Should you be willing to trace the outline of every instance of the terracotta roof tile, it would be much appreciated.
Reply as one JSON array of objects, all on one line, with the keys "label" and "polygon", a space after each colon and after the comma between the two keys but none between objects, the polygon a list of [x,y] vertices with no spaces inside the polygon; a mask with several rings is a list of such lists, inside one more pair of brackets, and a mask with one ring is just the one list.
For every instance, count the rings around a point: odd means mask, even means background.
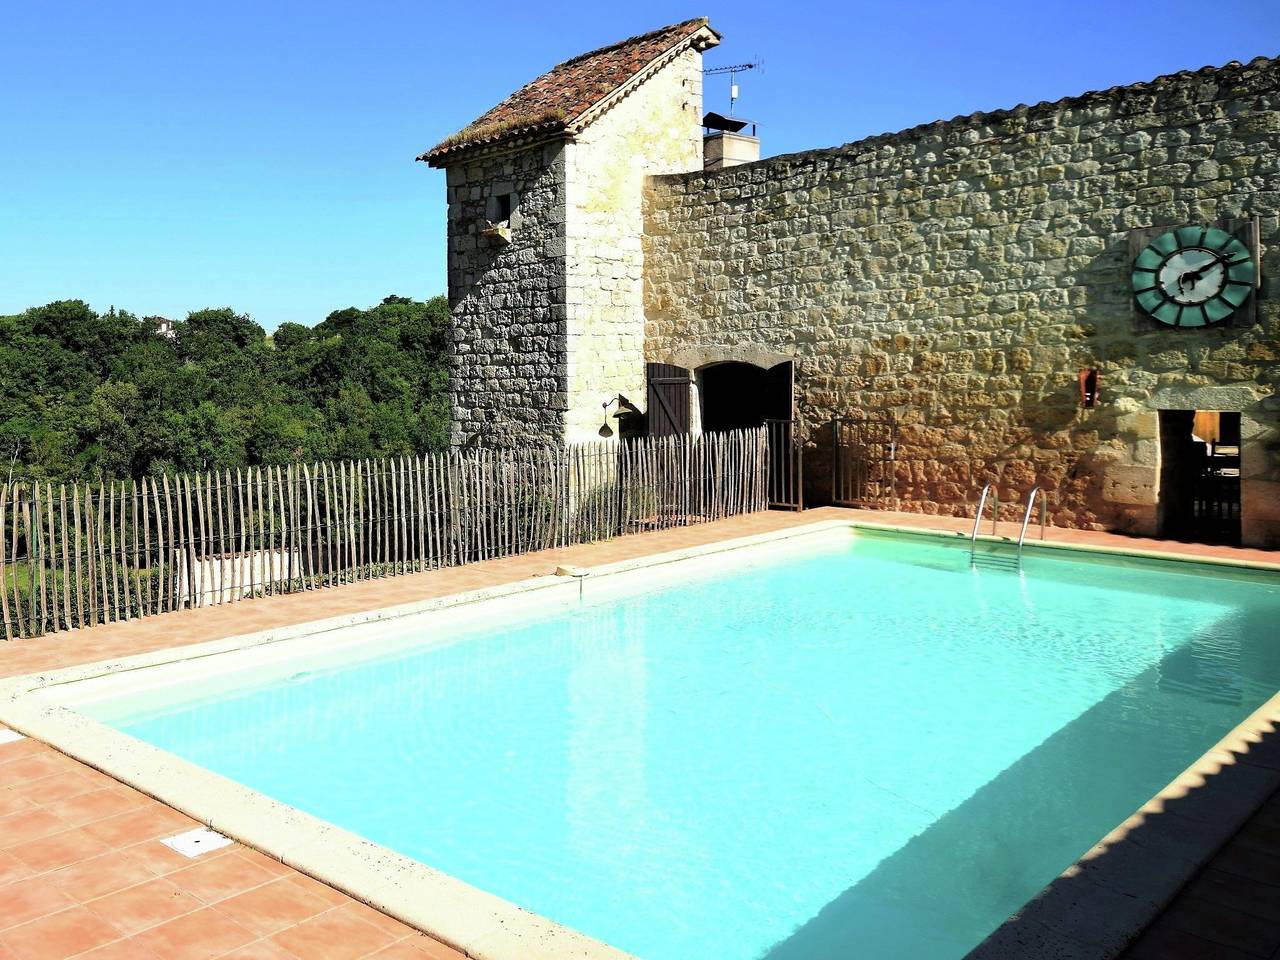
[{"label": "terracotta roof tile", "polygon": [[710,46],[719,39],[705,17],[689,20],[630,38],[567,60],[518,90],[473,122],[416,158],[438,166],[458,152],[479,146],[493,144],[525,135],[553,133],[568,128],[589,109],[631,79],[653,60],[700,32],[710,35]]}]

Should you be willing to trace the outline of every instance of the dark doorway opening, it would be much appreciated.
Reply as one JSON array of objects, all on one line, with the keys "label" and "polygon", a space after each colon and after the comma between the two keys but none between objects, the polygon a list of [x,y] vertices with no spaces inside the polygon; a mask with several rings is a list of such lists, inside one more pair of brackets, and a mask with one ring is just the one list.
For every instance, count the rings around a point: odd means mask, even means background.
[{"label": "dark doorway opening", "polygon": [[1163,410],[1159,420],[1161,460],[1158,521],[1161,537],[1203,543],[1239,545],[1241,528],[1240,468],[1240,413],[1194,410]]},{"label": "dark doorway opening", "polygon": [[794,363],[787,360],[768,369],[735,360],[701,368],[698,373],[701,426],[705,433],[764,427],[768,446],[768,482],[770,506],[776,509],[803,510],[803,493],[802,436],[794,417]]},{"label": "dark doorway opening", "polygon": [[762,426],[769,419],[792,420],[792,363],[788,361],[767,369],[749,363],[725,362],[702,368],[699,372],[702,428],[705,433]]}]

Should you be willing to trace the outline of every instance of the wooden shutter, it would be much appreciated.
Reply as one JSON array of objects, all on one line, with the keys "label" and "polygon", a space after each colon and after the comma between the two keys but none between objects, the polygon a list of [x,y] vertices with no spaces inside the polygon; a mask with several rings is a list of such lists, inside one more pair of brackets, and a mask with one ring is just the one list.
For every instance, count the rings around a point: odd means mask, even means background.
[{"label": "wooden shutter", "polygon": [[647,387],[647,410],[649,435],[657,437],[687,434],[690,430],[690,403],[691,381],[690,370],[669,364],[647,363],[646,367]]}]

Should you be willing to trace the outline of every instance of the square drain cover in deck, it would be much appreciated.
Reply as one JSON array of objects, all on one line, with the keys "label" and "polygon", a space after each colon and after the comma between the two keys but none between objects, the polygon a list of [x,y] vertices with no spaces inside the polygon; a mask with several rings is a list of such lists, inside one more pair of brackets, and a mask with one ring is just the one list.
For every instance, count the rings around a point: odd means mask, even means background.
[{"label": "square drain cover in deck", "polygon": [[0,745],[19,741],[25,739],[25,736],[13,730],[6,728],[0,728]]},{"label": "square drain cover in deck", "polygon": [[227,846],[234,841],[229,838],[202,826],[171,837],[162,839],[161,842],[182,855],[193,858],[207,852]]}]

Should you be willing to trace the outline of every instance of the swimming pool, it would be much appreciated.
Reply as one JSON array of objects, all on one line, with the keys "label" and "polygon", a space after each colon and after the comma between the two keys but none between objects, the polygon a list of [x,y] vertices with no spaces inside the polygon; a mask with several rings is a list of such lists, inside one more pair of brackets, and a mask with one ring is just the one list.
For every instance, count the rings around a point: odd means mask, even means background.
[{"label": "swimming pool", "polygon": [[732,960],[870,956],[958,958],[1280,687],[1280,587],[1275,577],[1179,564],[1028,554],[1023,571],[970,567],[967,546],[925,538],[844,532],[722,555],[714,562],[673,564],[641,589],[583,587],[582,601],[537,602],[440,626],[427,615],[380,624],[367,642],[325,661],[242,668],[86,701],[77,709],[115,728],[647,960],[711,956]]}]

